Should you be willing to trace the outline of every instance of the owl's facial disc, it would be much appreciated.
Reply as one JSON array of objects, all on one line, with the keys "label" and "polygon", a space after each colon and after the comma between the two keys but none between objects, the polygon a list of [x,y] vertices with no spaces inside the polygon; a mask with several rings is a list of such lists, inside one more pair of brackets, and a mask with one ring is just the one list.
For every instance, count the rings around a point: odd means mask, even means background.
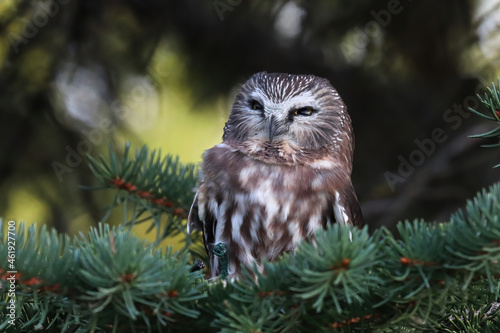
[{"label": "owl's facial disc", "polygon": [[301,128],[304,130],[308,127],[313,126],[317,113],[319,113],[320,107],[311,95],[307,92],[297,95],[285,101],[273,101],[269,98],[258,93],[251,96],[247,103],[249,110],[252,114],[260,119],[260,130],[255,133],[257,136],[268,142],[279,141],[286,141],[297,144],[294,129]]}]

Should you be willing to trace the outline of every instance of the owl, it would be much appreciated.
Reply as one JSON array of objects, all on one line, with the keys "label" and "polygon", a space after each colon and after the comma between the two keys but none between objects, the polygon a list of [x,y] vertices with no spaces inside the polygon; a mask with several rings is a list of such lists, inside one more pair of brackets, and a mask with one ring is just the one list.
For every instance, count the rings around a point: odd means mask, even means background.
[{"label": "owl", "polygon": [[200,170],[201,178],[188,218],[188,234],[194,229],[202,230],[206,250],[210,258],[211,271],[213,278],[220,274],[220,258],[214,255],[214,246],[220,243],[226,244],[229,276],[237,277],[243,267],[252,267],[263,259],[270,261],[277,259],[282,253],[293,251],[302,239],[312,237],[315,231],[332,223],[362,226],[363,220],[361,210],[351,180],[354,139],[351,121],[343,101],[327,79],[311,75],[299,75],[261,72],[253,75],[241,88],[236,97],[228,120],[225,126],[222,142],[204,153]]}]

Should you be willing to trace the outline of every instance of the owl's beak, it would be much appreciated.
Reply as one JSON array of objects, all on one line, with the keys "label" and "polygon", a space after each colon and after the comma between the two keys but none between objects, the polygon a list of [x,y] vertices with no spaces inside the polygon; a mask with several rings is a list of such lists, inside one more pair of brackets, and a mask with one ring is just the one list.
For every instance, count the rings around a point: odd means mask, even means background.
[{"label": "owl's beak", "polygon": [[270,117],[269,126],[269,141],[272,142],[275,135],[276,135],[277,129],[277,123],[274,115]]}]

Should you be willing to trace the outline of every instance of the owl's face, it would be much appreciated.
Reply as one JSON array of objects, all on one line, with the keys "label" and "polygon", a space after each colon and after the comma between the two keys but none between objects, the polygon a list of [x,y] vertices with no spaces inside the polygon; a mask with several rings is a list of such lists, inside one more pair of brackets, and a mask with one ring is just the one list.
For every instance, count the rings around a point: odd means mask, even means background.
[{"label": "owl's face", "polygon": [[326,148],[337,153],[344,151],[347,160],[351,158],[353,146],[351,123],[344,104],[337,92],[326,79],[311,75],[297,75],[261,72],[253,75],[242,87],[235,100],[231,114],[224,130],[223,142],[251,146],[254,151],[262,147],[280,149],[281,153],[291,150],[305,152],[315,151]]}]

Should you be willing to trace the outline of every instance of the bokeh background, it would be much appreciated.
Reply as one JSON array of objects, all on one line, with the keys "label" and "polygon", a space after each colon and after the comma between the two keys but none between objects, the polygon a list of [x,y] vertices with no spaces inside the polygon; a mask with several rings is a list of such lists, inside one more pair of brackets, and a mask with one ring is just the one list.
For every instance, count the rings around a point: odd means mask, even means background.
[{"label": "bokeh background", "polygon": [[[500,162],[498,150],[479,147],[487,142],[467,137],[493,128],[494,124],[469,113],[467,108],[480,106],[475,95],[500,77],[500,0],[419,1],[403,0],[244,1],[240,0],[202,1],[119,0],[109,1],[81,0],[2,0],[0,4],[0,217],[46,224],[71,234],[87,230],[101,219],[112,194],[80,190],[77,185],[97,185],[87,166],[85,154],[105,154],[109,141],[119,150],[129,140],[137,149],[144,144],[181,157],[181,161],[199,163],[202,152],[221,141],[222,129],[238,86],[252,74],[259,71],[315,74],[329,79],[343,97],[353,120],[356,142],[353,180],[367,222],[373,227],[384,225],[391,227],[399,220],[423,218],[429,221],[444,221],[478,191],[499,180],[500,170],[491,168]],[[110,220],[118,223],[120,217],[112,216]]]}]

